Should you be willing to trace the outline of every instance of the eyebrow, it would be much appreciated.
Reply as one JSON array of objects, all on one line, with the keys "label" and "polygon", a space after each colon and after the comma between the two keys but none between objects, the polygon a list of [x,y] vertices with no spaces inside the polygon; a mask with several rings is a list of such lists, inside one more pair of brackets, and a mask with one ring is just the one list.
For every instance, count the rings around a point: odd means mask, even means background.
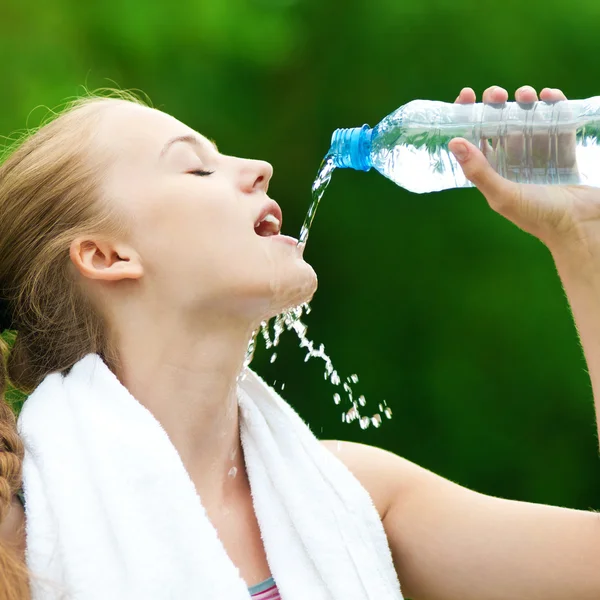
[{"label": "eyebrow", "polygon": [[[168,141],[162,149],[160,155],[160,159],[164,156],[170,147],[176,143],[181,142],[189,143],[193,145],[199,146],[203,146],[205,145],[202,139],[192,135],[184,135],[182,136],[178,136]],[[219,152],[216,144],[213,139],[209,140],[216,152]]]}]

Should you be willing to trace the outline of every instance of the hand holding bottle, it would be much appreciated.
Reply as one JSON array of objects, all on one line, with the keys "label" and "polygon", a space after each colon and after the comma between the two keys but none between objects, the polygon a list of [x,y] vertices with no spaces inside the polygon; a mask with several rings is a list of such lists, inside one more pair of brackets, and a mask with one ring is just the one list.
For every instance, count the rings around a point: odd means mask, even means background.
[{"label": "hand holding bottle", "polygon": [[[514,183],[499,175],[484,156],[491,149],[488,140],[482,140],[481,145],[483,152],[474,145],[463,138],[456,138],[449,143],[449,148],[458,160],[466,177],[483,193],[492,209],[506,217],[522,229],[536,236],[552,250],[575,245],[600,258],[600,189],[577,185],[543,185]],[[575,133],[560,134],[558,152],[563,164],[575,166]],[[508,96],[507,91],[494,85],[483,93],[483,102],[487,104],[507,102]],[[530,103],[539,100],[536,92],[531,86],[525,86],[516,91],[515,100],[521,103]],[[548,103],[567,99],[560,90],[544,88],[539,99]],[[508,163],[518,163],[522,149],[522,141],[518,140],[514,145],[507,144]],[[471,88],[464,88],[455,102],[462,104],[476,103],[476,94]],[[539,136],[533,141],[534,147],[538,147],[540,155],[548,145],[548,136]]]}]

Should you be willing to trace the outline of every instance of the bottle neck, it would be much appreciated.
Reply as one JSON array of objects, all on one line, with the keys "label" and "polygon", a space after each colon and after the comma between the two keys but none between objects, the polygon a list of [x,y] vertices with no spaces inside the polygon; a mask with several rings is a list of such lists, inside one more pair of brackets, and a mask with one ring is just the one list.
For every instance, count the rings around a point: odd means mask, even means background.
[{"label": "bottle neck", "polygon": [[366,124],[359,128],[339,129],[335,130],[332,136],[331,145],[328,155],[333,158],[334,165],[338,168],[350,168],[363,171],[369,171],[372,167],[370,155],[371,151],[371,147],[372,129]]}]

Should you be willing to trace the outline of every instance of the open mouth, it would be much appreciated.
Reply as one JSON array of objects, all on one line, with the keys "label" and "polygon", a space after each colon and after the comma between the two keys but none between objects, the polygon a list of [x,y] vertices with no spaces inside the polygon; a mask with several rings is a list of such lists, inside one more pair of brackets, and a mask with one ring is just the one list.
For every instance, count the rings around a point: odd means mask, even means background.
[{"label": "open mouth", "polygon": [[275,201],[270,201],[263,209],[257,220],[255,221],[254,228],[256,234],[262,237],[267,237],[277,235],[280,233],[282,221],[282,214],[280,208]]}]

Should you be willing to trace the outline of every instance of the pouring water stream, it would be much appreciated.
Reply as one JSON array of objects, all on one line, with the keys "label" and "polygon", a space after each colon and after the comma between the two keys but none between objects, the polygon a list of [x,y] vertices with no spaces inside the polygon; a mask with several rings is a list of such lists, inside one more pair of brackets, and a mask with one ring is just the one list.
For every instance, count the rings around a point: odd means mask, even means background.
[{"label": "pouring water stream", "polygon": [[[299,339],[301,348],[306,348],[305,362],[312,358],[321,359],[324,363],[324,379],[329,381],[332,385],[337,387],[341,386],[345,399],[351,407],[342,411],[342,421],[348,423],[358,420],[361,428],[365,429],[370,426],[379,427],[382,422],[382,415],[391,420],[392,412],[384,399],[378,406],[378,411],[369,416],[361,414],[361,410],[366,406],[367,402],[363,394],[357,397],[353,387],[359,380],[356,374],[346,377],[343,382],[326,352],[323,343],[316,349],[313,341],[307,338],[307,326],[300,320],[304,314],[309,314],[311,310],[309,305],[307,303],[286,311],[274,318],[272,338],[270,324],[267,320],[261,323],[260,331],[267,350],[273,350],[270,360],[271,364],[276,361],[277,355],[276,350],[281,336],[284,331],[293,331]],[[323,161],[316,179],[312,187],[312,201],[300,232],[298,247],[306,245],[312,223],[319,204],[330,182],[335,166],[332,158],[328,154]],[[256,347],[257,330],[253,335],[249,345],[244,366],[248,366],[252,360]],[[342,402],[342,395],[336,391],[333,395],[334,403],[339,406]]]}]

